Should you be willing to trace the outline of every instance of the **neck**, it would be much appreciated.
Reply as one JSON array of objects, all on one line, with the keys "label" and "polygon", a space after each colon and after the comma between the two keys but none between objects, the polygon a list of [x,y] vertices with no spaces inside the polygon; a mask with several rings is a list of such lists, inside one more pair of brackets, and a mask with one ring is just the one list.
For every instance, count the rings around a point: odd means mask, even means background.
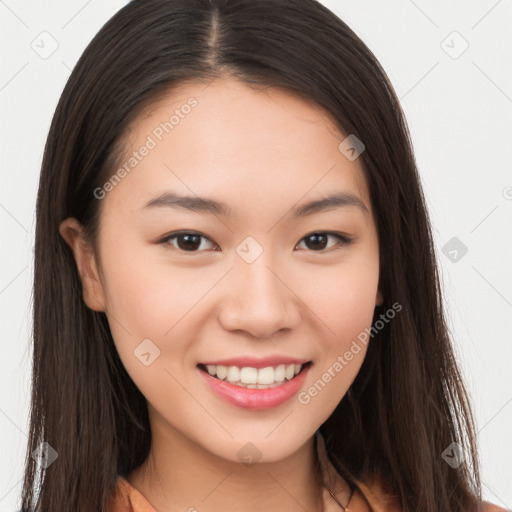
[{"label": "neck", "polygon": [[321,480],[316,463],[316,440],[313,436],[295,452],[284,459],[273,462],[258,462],[252,465],[228,460],[218,457],[174,430],[165,429],[153,424],[151,449],[147,460],[127,477],[130,484],[143,494],[157,512],[167,511],[212,512],[220,510],[224,512],[246,512],[301,511],[322,512],[322,491]]}]

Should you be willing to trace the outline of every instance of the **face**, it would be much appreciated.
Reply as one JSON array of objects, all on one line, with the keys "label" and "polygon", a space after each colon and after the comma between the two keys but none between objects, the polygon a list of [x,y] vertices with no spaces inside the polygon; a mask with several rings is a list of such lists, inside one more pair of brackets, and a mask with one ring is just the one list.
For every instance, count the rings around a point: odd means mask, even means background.
[{"label": "face", "polygon": [[[350,160],[337,147],[345,137],[323,111],[280,89],[257,91],[235,80],[227,79],[205,84],[183,84],[140,116],[130,129],[125,170],[96,193],[102,203],[97,255],[71,235],[77,225],[70,219],[61,225],[61,232],[73,248],[84,284],[84,300],[91,309],[106,312],[117,351],[128,373],[147,400],[151,422],[171,436],[180,437],[208,452],[231,461],[239,461],[245,450],[256,450],[261,462],[283,459],[304,444],[335,409],[359,371],[367,349],[357,336],[371,326],[375,305],[380,303],[378,241],[374,217],[360,159]],[[303,208],[308,204],[335,194],[342,200]]]}]

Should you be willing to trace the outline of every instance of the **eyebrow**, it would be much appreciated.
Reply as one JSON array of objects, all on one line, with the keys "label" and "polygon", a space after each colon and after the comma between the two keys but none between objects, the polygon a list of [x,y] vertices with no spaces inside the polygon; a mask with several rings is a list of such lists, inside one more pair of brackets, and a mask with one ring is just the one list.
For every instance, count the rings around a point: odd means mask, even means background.
[{"label": "eyebrow", "polygon": [[[186,210],[200,213],[211,214],[229,218],[231,211],[226,204],[212,199],[195,196],[182,196],[170,191],[163,193],[147,202],[142,209],[163,208],[170,208],[180,210]],[[346,207],[350,206],[359,208],[364,213],[368,213],[368,209],[364,202],[355,194],[348,192],[339,192],[306,203],[296,208],[291,211],[292,217],[302,217],[337,208]]]}]

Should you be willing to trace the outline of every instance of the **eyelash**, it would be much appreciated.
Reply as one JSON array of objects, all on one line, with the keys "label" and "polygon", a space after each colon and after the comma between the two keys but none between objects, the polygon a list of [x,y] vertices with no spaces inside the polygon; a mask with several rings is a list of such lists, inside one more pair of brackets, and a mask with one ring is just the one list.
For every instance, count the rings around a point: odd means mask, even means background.
[{"label": "eyelash", "polygon": [[[325,235],[335,237],[338,241],[338,245],[328,249],[323,249],[316,251],[311,249],[310,252],[315,252],[322,253],[335,251],[348,246],[354,242],[355,238],[347,236],[337,232],[315,231],[303,237],[299,243],[306,239],[315,235]],[[170,240],[176,239],[181,236],[190,235],[201,237],[213,243],[208,237],[199,232],[191,231],[180,231],[171,233],[160,240],[158,243],[163,244],[169,244]],[[173,248],[183,253],[189,253],[191,254],[203,252],[198,250],[188,251],[173,246]]]}]

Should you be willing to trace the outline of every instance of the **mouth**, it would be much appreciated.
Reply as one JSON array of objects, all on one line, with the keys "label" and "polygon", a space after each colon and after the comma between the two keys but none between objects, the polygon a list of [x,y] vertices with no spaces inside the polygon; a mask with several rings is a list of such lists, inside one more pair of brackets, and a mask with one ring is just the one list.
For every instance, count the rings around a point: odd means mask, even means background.
[{"label": "mouth", "polygon": [[304,383],[307,373],[313,362],[308,361],[303,363],[279,364],[275,366],[268,366],[257,368],[253,366],[230,366],[201,363],[197,365],[199,372],[210,389],[220,398],[235,406],[253,410],[261,410],[273,408],[286,402],[297,393]]},{"label": "mouth", "polygon": [[[305,382],[309,369],[313,365],[312,361],[288,360],[284,363],[277,361],[271,361],[277,366],[268,366],[269,360],[264,361],[246,360],[243,364],[251,364],[255,366],[244,366],[212,364],[201,363],[197,365],[198,372],[208,389],[221,399],[231,405],[248,410],[257,411],[269,410],[289,402],[299,391]],[[235,360],[221,362],[232,364]],[[242,360],[238,360],[239,364],[242,364]]]},{"label": "mouth", "polygon": [[250,366],[244,366],[207,364],[199,363],[197,366],[200,370],[216,379],[241,388],[265,390],[281,386],[294,379],[305,371],[313,364],[311,360],[306,362],[298,364],[299,363],[281,364],[257,368]]}]

